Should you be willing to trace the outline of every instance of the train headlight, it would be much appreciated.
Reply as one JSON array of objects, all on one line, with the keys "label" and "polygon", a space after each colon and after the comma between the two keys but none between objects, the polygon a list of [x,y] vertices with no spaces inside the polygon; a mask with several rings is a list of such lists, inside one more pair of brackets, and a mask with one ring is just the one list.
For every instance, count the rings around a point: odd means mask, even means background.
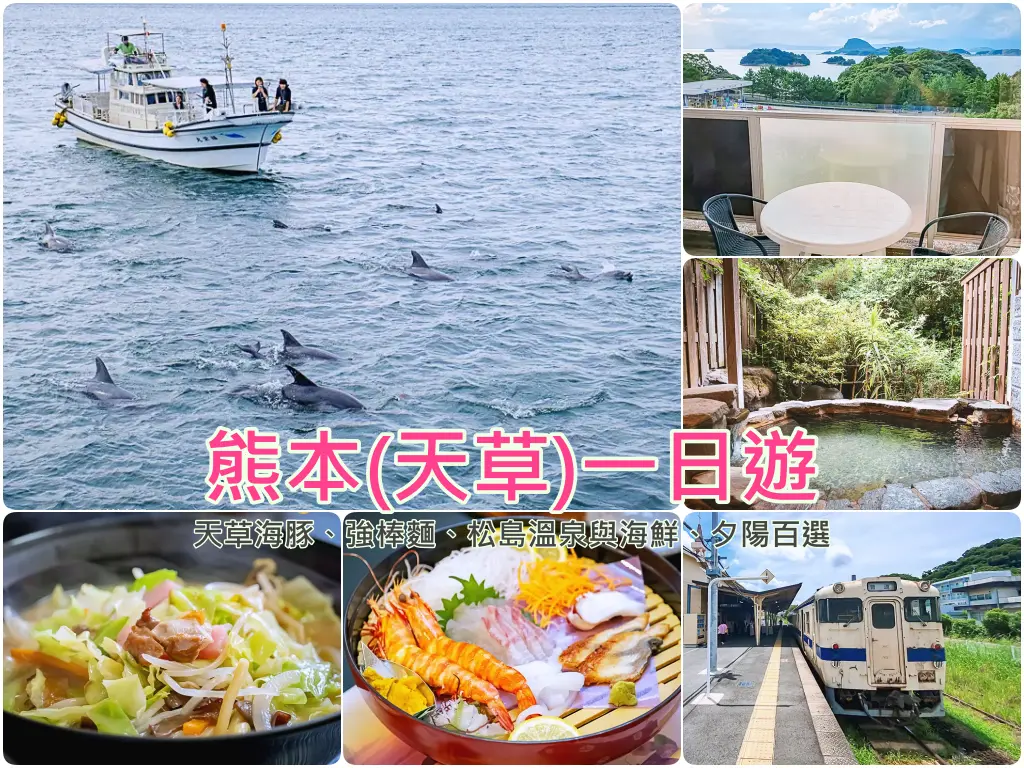
[{"label": "train headlight", "polygon": [[838,651],[840,647],[838,643],[834,643],[832,647],[832,648],[834,651]]},{"label": "train headlight", "polygon": [[918,680],[921,682],[930,682],[934,683],[936,680],[936,672],[933,670],[923,670],[918,673]]},{"label": "train headlight", "polygon": [[922,581],[918,584],[920,591],[925,592],[929,590],[932,584],[928,581]]},{"label": "train headlight", "polygon": [[836,594],[840,594],[844,592],[845,588],[844,584],[840,583],[835,583],[833,586],[833,590]]},{"label": "train headlight", "polygon": [[942,649],[942,644],[938,642],[934,642],[932,646],[933,650],[938,651]]}]

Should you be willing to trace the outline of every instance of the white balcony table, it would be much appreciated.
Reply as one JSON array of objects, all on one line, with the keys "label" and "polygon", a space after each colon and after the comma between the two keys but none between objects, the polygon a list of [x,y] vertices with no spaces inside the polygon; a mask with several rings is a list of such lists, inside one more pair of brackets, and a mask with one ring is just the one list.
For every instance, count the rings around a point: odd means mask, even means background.
[{"label": "white balcony table", "polygon": [[773,197],[761,212],[760,225],[763,233],[780,245],[780,254],[784,256],[815,254],[830,256],[885,255],[885,248],[906,236],[911,220],[911,207],[899,196],[885,189],[871,185],[851,182],[823,182],[793,188]]}]

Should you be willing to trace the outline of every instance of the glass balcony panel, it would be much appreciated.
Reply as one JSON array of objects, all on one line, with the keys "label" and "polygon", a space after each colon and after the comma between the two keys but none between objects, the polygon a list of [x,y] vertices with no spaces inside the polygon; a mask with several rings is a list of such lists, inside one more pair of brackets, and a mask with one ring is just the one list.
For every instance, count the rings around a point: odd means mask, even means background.
[{"label": "glass balcony panel", "polygon": [[858,182],[885,188],[902,197],[911,206],[912,216],[908,231],[918,231],[926,222],[932,124],[915,124],[868,121],[762,118],[760,122],[765,200],[792,188],[820,182],[835,181]]},{"label": "glass balcony panel", "polygon": [[[975,211],[998,213],[1011,223],[1011,237],[1020,238],[1021,227],[1021,133],[1016,131],[947,128],[945,133],[939,207],[939,216]],[[941,223],[938,231],[962,234],[982,235],[986,219],[977,217]]]},{"label": "glass balcony panel", "polygon": [[[752,184],[748,124],[746,120],[684,118],[683,133],[683,176],[684,210],[700,211],[708,198],[721,193],[752,195]],[[738,215],[753,216],[752,205],[749,201],[733,201],[734,212]]]}]

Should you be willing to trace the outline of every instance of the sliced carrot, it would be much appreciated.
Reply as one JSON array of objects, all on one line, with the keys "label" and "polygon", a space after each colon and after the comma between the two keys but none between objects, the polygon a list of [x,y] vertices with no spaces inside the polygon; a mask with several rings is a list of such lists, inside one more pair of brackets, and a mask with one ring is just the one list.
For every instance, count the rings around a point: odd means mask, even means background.
[{"label": "sliced carrot", "polygon": [[193,618],[200,624],[206,624],[206,619],[204,611],[200,609],[201,610],[195,610],[189,611],[181,615],[179,618],[184,619]]},{"label": "sliced carrot", "polygon": [[20,663],[44,668],[55,669],[78,678],[87,680],[90,676],[87,667],[73,662],[69,662],[38,651],[27,649],[14,649],[10,652],[13,659]]},{"label": "sliced carrot", "polygon": [[208,720],[202,719],[190,719],[183,724],[182,731],[184,735],[189,736],[201,735],[210,724]]}]

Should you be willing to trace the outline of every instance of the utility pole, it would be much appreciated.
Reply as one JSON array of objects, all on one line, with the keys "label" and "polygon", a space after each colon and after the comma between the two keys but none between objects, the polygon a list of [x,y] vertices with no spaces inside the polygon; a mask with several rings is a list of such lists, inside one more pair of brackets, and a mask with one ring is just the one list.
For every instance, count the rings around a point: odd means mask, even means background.
[{"label": "utility pole", "polygon": [[[717,638],[718,616],[718,592],[716,579],[722,575],[719,565],[716,529],[717,530],[719,523],[719,512],[712,511],[712,528],[710,536],[710,566],[705,573],[709,579],[708,596],[708,618],[705,623],[705,630],[708,649],[708,666],[709,674],[717,673]],[[712,582],[716,584],[712,590]],[[710,685],[707,692],[710,693]]]},{"label": "utility pole", "polygon": [[[713,674],[717,674],[718,671],[715,666],[717,662],[717,615],[710,612],[717,609],[719,582],[724,581],[762,581],[767,585],[774,579],[774,575],[767,568],[761,574],[754,576],[720,576],[709,578],[708,587],[708,607],[709,613],[707,621],[708,630],[707,676],[705,694],[698,703],[716,703],[711,697],[711,686]],[[717,549],[715,547],[712,568],[717,568]],[[713,615],[715,617],[714,632],[711,632]]]}]

